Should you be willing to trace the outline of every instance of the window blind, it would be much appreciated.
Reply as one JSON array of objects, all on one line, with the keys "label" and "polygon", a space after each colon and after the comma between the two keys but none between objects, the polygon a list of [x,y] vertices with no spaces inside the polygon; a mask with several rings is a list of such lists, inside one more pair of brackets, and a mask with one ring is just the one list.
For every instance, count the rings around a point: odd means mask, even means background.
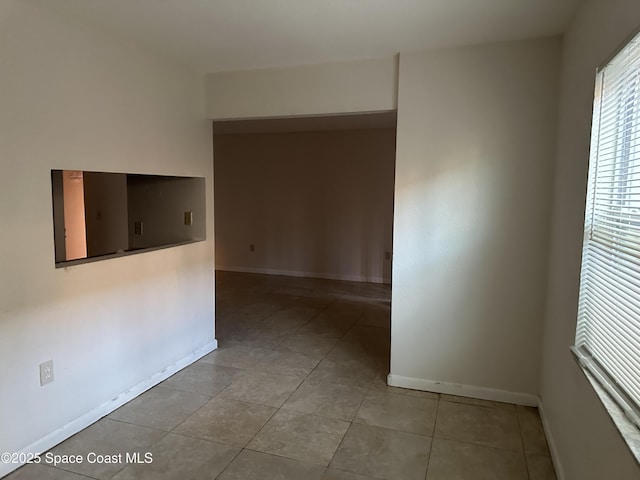
[{"label": "window blind", "polygon": [[605,66],[597,72],[594,100],[591,148],[584,232],[576,338],[573,350],[583,367],[590,371],[622,408],[628,418],[640,429],[640,34],[634,38]]}]

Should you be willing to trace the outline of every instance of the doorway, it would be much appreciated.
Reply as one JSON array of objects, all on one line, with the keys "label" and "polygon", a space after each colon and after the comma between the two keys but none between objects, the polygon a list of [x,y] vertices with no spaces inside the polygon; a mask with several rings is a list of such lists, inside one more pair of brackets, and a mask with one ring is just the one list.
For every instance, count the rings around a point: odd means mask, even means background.
[{"label": "doorway", "polygon": [[376,114],[214,122],[214,136],[216,269],[223,270],[378,283],[391,283],[394,176],[395,162],[395,112]]},{"label": "doorway", "polygon": [[223,349],[226,341],[276,348],[285,344],[286,335],[318,334],[317,343],[326,344],[320,338],[335,338],[337,346],[345,338],[357,339],[363,349],[375,348],[377,358],[382,354],[388,363],[392,261],[393,204],[394,191],[396,112],[369,114],[213,122],[216,285],[216,334]]}]

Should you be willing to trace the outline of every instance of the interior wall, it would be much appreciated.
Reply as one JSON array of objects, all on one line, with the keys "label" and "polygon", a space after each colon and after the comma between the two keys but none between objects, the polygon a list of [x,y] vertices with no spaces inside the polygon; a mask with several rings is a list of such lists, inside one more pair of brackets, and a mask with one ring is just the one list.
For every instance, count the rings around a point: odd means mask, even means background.
[{"label": "interior wall", "polygon": [[[18,452],[31,446],[48,447],[47,442],[75,432],[61,429],[99,409],[122,393],[159,373],[162,369],[200,350],[213,348],[214,315],[213,236],[212,214],[207,223],[207,241],[188,245],[65,268],[55,269],[52,209],[51,169],[129,172],[206,177],[207,203],[213,205],[213,172],[210,122],[203,119],[202,108],[204,95],[202,78],[118,38],[104,36],[96,29],[50,13],[41,7],[23,0],[3,3],[0,34],[0,154],[3,164],[0,192],[12,202],[0,202],[2,271],[0,285],[0,452]],[[39,363],[53,359],[55,381],[43,387],[39,385]],[[13,466],[0,463],[0,476]]]},{"label": "interior wall", "polygon": [[64,189],[63,172],[59,170],[51,171],[52,199],[53,204],[54,232],[55,262],[67,261],[66,250],[66,235],[64,211]]},{"label": "interior wall", "polygon": [[550,200],[554,151],[560,52],[560,38],[550,38],[400,55],[395,198],[391,366],[390,382],[395,385],[454,392],[523,403],[535,403],[538,393],[547,265]]},{"label": "interior wall", "polygon": [[[175,243],[198,240],[206,238],[206,227],[205,178],[178,178],[174,177],[145,179],[136,177],[129,178],[128,187],[129,231],[131,248],[144,248]],[[143,235],[136,235],[134,222],[138,220],[143,222]],[[192,212],[192,225],[184,225],[184,212]]]},{"label": "interior wall", "polygon": [[[231,134],[214,136],[216,244],[216,269],[317,277],[374,282],[390,282],[391,259],[385,259],[385,252],[391,252],[392,241],[395,129],[379,129],[261,134]],[[250,251],[249,245],[255,245],[255,251]]]},{"label": "interior wall", "polygon": [[86,228],[87,256],[91,257],[127,250],[128,246],[127,180],[125,173],[84,172],[83,174],[84,186],[84,205]]},{"label": "interior wall", "polygon": [[210,74],[206,76],[206,113],[209,118],[221,119],[313,115],[356,112],[370,112],[396,110],[397,104],[397,57],[385,58],[315,65]]},{"label": "interior wall", "polygon": [[[71,260],[87,257],[87,241],[84,188],[83,175],[82,171],[72,171],[66,170],[62,172],[63,206],[65,252],[65,256],[64,260]],[[55,190],[52,183],[52,189],[55,193]]]},{"label": "interior wall", "polygon": [[640,478],[640,467],[628,449],[594,391],[569,351],[569,347],[574,344],[578,301],[579,281],[590,142],[590,132],[596,69],[614,53],[628,35],[638,28],[640,16],[640,3],[635,0],[587,1],[567,31],[564,43],[557,157],[555,177],[548,293],[542,368],[542,400],[549,433],[556,452],[557,469],[561,478],[583,480],[609,478],[620,480]]}]

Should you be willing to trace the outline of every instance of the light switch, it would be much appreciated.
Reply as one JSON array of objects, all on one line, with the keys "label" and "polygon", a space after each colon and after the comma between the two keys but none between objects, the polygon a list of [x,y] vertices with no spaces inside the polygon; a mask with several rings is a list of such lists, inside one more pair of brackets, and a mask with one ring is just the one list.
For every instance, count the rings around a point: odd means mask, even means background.
[{"label": "light switch", "polygon": [[191,211],[187,212],[184,212],[184,225],[190,226],[193,225],[193,212]]}]

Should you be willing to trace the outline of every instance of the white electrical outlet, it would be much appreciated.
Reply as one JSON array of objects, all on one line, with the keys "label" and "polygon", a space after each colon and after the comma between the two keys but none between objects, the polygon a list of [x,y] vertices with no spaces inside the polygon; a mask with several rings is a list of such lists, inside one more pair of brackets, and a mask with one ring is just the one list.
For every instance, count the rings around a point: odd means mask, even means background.
[{"label": "white electrical outlet", "polygon": [[48,361],[40,364],[40,381],[41,387],[49,383],[53,382],[54,378],[53,363],[53,359]]}]

